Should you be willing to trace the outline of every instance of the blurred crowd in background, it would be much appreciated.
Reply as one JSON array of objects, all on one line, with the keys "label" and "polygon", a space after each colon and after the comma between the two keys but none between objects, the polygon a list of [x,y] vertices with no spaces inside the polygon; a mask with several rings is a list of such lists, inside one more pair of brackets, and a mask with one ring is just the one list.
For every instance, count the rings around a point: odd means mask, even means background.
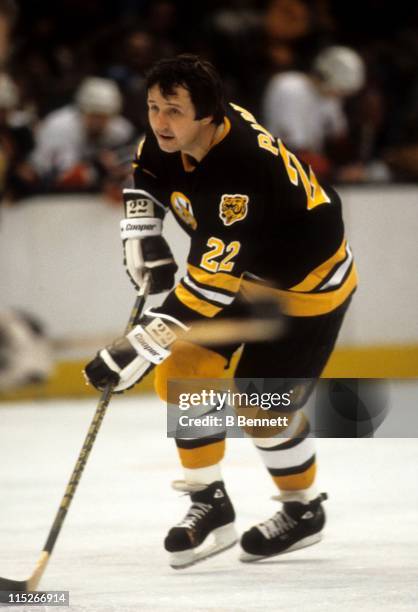
[{"label": "blurred crowd in background", "polygon": [[[24,198],[47,193],[99,193],[110,203],[121,204],[121,188],[129,184],[133,154],[147,124],[145,74],[157,59],[181,53],[196,53],[213,62],[223,77],[227,98],[252,112],[267,129],[312,166],[322,180],[340,183],[361,184],[418,181],[418,3],[366,0],[356,4],[334,0],[120,0],[0,0],[0,203],[17,206]],[[0,391],[47,379],[51,370],[51,350],[41,324],[30,314],[15,309],[0,312]]]},{"label": "blurred crowd in background", "polygon": [[[323,179],[341,183],[414,182],[418,180],[418,5],[364,0],[360,6],[334,0],[200,0],[194,3],[184,0],[70,0],[19,0],[9,52],[4,54],[0,78],[0,189],[6,201],[15,202],[30,195],[48,192],[102,192],[109,201],[120,202],[120,188],[129,180],[130,164],[136,142],[146,127],[144,76],[154,60],[182,52],[197,53],[214,62],[224,80],[228,98],[251,111],[270,131],[311,164]],[[0,0],[0,22],[6,10],[10,0]]]}]

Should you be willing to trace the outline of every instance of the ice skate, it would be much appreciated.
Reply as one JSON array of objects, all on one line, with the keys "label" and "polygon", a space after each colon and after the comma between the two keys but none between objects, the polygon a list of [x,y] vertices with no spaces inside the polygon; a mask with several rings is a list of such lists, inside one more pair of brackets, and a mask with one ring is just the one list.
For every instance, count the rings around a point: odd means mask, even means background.
[{"label": "ice skate", "polygon": [[245,562],[251,562],[293,551],[312,545],[321,540],[322,532],[325,522],[325,515],[321,502],[327,498],[327,493],[321,493],[318,497],[308,503],[303,503],[295,501],[288,501],[283,503],[283,508],[270,519],[251,528],[242,535],[241,542],[242,552],[239,560]]},{"label": "ice skate", "polygon": [[181,569],[192,565],[197,562],[217,554],[231,547],[239,540],[234,525],[235,513],[222,481],[218,481],[208,485],[190,485],[183,481],[175,481],[172,486],[177,490],[181,490],[190,494],[192,504],[184,519],[170,530],[164,542],[165,549],[170,553],[169,564],[176,569]]}]

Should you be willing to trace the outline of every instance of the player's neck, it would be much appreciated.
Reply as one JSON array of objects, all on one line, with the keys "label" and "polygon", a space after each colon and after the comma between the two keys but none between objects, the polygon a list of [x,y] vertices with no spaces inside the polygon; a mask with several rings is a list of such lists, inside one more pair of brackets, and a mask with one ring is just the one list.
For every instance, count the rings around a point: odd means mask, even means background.
[{"label": "player's neck", "polygon": [[203,129],[198,139],[187,150],[183,150],[182,153],[192,157],[199,163],[206,155],[218,139],[224,128],[224,124],[216,125],[212,123]]}]

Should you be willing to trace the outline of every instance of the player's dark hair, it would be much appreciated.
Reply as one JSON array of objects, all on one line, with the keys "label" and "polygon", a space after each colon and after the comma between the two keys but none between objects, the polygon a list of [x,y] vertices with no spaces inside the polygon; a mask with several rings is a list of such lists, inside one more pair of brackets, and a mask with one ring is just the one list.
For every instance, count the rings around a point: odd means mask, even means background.
[{"label": "player's dark hair", "polygon": [[14,25],[17,19],[18,13],[18,7],[15,0],[0,0],[0,16],[7,18],[11,25]]},{"label": "player's dark hair", "polygon": [[160,60],[153,66],[147,74],[146,81],[147,90],[158,84],[163,97],[172,96],[176,87],[181,86],[188,90],[196,112],[196,119],[201,119],[213,115],[213,123],[218,125],[222,123],[225,115],[225,105],[222,81],[214,66],[209,62],[191,54],[183,54],[175,57]]}]

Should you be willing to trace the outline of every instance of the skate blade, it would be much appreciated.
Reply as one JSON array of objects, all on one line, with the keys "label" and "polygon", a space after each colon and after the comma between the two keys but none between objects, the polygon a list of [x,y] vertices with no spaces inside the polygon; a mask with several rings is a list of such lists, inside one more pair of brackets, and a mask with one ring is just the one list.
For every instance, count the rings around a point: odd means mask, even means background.
[{"label": "skate blade", "polygon": [[[232,523],[216,529],[209,535],[203,543],[194,549],[183,551],[170,553],[169,560],[170,566],[174,569],[182,569],[193,565],[198,562],[218,554],[233,547],[238,541],[238,536],[234,524]],[[212,543],[208,544],[209,539],[212,538]]]},{"label": "skate blade", "polygon": [[270,555],[256,555],[248,553],[244,551],[241,552],[239,559],[241,562],[248,563],[255,562],[260,560],[267,559],[277,556],[281,555],[301,549],[312,545],[322,540],[322,533],[320,532],[305,538],[294,544],[285,550],[279,553],[275,553]]}]

